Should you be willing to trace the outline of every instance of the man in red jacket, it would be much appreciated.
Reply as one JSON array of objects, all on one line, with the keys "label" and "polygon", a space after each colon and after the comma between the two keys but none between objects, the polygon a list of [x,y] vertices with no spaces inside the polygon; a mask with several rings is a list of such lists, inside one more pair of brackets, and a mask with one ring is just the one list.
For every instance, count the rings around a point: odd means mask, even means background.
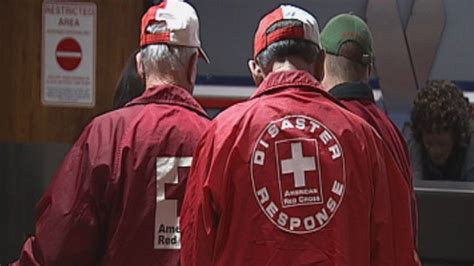
[{"label": "man in red jacket", "polygon": [[[402,175],[379,136],[366,122],[345,109],[334,99],[322,90],[317,78],[321,77],[324,53],[320,48],[317,20],[304,10],[284,4],[268,14],[261,20],[255,35],[253,60],[248,61],[251,73],[258,86],[257,90],[247,102],[237,104],[225,111],[213,121],[200,142],[196,151],[181,214],[182,243],[181,261],[184,265],[416,265],[413,246],[394,246],[394,234],[410,234],[410,232],[394,232],[389,181]],[[400,219],[403,227],[410,227],[410,220]],[[410,206],[401,205],[397,207],[409,211]]]},{"label": "man in red jacket", "polygon": [[179,261],[180,238],[179,215],[193,153],[199,137],[209,123],[205,112],[192,96],[196,73],[198,55],[205,56],[200,45],[197,13],[189,4],[178,0],[169,0],[149,9],[142,19],[140,46],[141,50],[137,64],[146,84],[145,92],[122,108],[95,118],[87,127],[69,152],[48,190],[39,202],[35,236],[29,238],[24,245],[18,265],[177,265]]},{"label": "man in red jacket", "polygon": [[[381,136],[390,151],[403,175],[403,179],[389,179],[395,205],[393,210],[400,210],[396,207],[409,201],[412,207],[412,228],[407,229],[413,233],[413,240],[407,239],[399,239],[408,243],[417,239],[417,219],[416,200],[412,180],[412,169],[407,146],[401,133],[396,126],[383,111],[376,106],[372,90],[368,84],[370,78],[374,56],[372,44],[372,36],[367,24],[360,18],[352,14],[340,14],[331,19],[321,32],[321,44],[326,52],[324,70],[325,75],[322,83],[323,88],[339,100],[352,112],[356,114],[372,125]],[[401,214],[394,214],[395,218],[404,217],[402,212]],[[397,237],[405,237],[405,234],[397,234]]]}]

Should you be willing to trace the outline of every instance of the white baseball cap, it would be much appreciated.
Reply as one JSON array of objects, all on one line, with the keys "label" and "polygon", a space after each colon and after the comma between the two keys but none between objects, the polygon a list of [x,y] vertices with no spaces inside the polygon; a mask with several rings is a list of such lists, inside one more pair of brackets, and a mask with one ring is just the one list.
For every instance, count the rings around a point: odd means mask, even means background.
[{"label": "white baseball cap", "polygon": [[[189,4],[181,0],[165,0],[158,5],[150,7],[142,18],[140,42],[140,47],[144,47],[151,44],[158,44],[163,43],[177,46],[194,47],[198,48],[201,57],[209,64],[209,59],[201,46],[201,42],[199,36],[199,20],[195,9]],[[151,33],[146,30],[151,24],[159,24],[163,27],[159,32]]]},{"label": "white baseball cap", "polygon": [[[306,11],[297,7],[289,5],[282,5],[266,15],[261,19],[254,38],[254,58],[256,58],[258,54],[264,50],[270,45],[275,42],[286,39],[300,39],[310,41],[320,47],[320,38],[318,22],[313,16]],[[297,20],[302,22],[302,26],[289,26],[278,29],[268,34],[267,31],[273,24],[283,20]]]}]

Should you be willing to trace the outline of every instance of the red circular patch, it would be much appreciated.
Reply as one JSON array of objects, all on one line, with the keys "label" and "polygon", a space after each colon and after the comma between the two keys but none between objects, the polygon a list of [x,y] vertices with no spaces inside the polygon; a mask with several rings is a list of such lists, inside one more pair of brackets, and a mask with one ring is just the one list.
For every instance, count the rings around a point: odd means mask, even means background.
[{"label": "red circular patch", "polygon": [[320,122],[310,117],[302,115],[292,115],[270,122],[255,143],[251,161],[251,177],[256,199],[262,210],[274,225],[287,232],[298,234],[303,234],[318,231],[329,223],[336,212],[343,198],[346,182],[344,157],[342,147],[334,134]]},{"label": "red circular patch", "polygon": [[79,43],[75,39],[71,38],[66,38],[61,40],[58,44],[56,48],[56,59],[58,63],[63,70],[70,71],[76,69],[79,65],[82,59],[82,51]]}]

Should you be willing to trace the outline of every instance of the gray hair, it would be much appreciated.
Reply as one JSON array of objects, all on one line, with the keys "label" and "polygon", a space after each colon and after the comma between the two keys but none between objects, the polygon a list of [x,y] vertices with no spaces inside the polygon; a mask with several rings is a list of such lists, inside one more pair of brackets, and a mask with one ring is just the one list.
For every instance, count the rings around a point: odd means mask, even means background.
[{"label": "gray hair", "polygon": [[[191,57],[198,52],[198,49],[194,47],[174,46],[166,44],[152,44],[141,49],[141,56],[145,74],[147,76],[153,73],[168,73],[172,71],[179,72],[184,72]],[[147,31],[151,33],[155,33],[163,31],[163,26],[159,23],[148,26]]]}]

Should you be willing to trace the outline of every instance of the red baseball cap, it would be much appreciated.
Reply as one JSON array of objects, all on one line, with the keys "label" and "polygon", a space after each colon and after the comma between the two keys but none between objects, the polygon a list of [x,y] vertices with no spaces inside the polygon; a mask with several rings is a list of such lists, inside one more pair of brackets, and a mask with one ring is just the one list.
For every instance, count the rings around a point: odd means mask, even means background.
[{"label": "red baseball cap", "polygon": [[[253,57],[256,58],[258,54],[264,50],[270,45],[275,42],[286,39],[300,39],[310,41],[320,47],[319,27],[316,19],[305,10],[289,5],[282,5],[266,15],[261,19],[254,38],[254,50]],[[278,29],[268,34],[265,32],[275,23],[282,20],[297,20],[302,22],[302,26],[289,26]]]},{"label": "red baseball cap", "polygon": [[[195,9],[189,4],[181,0],[166,0],[159,4],[160,5],[153,6],[146,12],[142,18],[141,28],[140,45],[141,48],[151,44],[168,44],[177,46],[192,47],[198,48],[201,57],[209,64],[209,58],[202,48],[199,36],[199,20]],[[147,27],[153,24],[159,24],[163,27],[159,32],[153,33],[147,32]]]}]

